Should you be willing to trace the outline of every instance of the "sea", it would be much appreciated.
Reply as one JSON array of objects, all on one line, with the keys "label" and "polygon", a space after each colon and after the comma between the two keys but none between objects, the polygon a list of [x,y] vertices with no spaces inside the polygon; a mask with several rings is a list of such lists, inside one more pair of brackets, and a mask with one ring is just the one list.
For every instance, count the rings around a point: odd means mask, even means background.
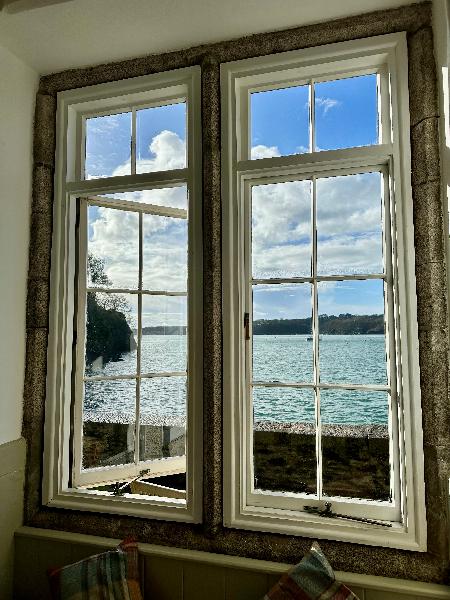
[{"label": "sea", "polygon": [[[254,384],[252,388],[254,422],[285,423],[314,423],[316,395],[311,387],[292,387],[292,383],[313,384],[313,344],[309,335],[258,335],[253,338],[252,376]],[[319,341],[319,367],[321,384],[360,384],[370,386],[386,386],[387,382],[385,339],[383,335],[321,335]],[[322,424],[385,425],[388,419],[389,394],[385,391],[326,388],[320,388],[319,399]],[[181,375],[169,377],[143,378],[139,389],[141,424],[183,425],[186,417],[186,376]],[[131,423],[135,420],[136,384],[135,379],[118,379],[105,381],[85,381],[84,404],[85,420]],[[142,339],[141,373],[160,372],[186,372],[186,336],[182,335],[144,335]],[[122,354],[119,360],[103,363],[100,358],[86,368],[86,376],[131,376],[137,372],[137,350]]]}]

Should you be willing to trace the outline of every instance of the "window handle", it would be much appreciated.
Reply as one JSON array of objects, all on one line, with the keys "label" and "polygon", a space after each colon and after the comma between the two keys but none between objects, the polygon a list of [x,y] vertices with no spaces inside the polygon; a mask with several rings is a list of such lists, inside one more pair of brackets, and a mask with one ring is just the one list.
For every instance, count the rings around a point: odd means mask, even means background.
[{"label": "window handle", "polygon": [[332,504],[326,501],[324,510],[318,507],[310,506],[304,506],[304,510],[309,513],[316,514],[322,517],[335,518],[356,521],[364,523],[386,527],[392,527],[392,524],[387,522],[371,519],[369,518],[352,516],[339,513],[332,511]]},{"label": "window handle", "polygon": [[250,340],[250,332],[249,317],[249,313],[245,312],[247,313],[244,313],[244,324],[245,336],[245,340]]}]

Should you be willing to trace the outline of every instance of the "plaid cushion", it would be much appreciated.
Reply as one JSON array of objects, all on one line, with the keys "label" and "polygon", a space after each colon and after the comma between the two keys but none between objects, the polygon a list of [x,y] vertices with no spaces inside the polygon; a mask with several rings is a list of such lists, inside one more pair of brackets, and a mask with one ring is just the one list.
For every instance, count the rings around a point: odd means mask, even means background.
[{"label": "plaid cushion", "polygon": [[318,543],[314,542],[310,550],[303,558],[300,563],[284,574],[273,588],[265,595],[263,600],[359,600],[343,583],[337,582],[331,566],[322,552]]},{"label": "plaid cushion", "polygon": [[53,599],[58,600],[142,600],[139,583],[137,543],[125,541],[115,550],[92,556],[73,564],[57,569],[48,572]]}]

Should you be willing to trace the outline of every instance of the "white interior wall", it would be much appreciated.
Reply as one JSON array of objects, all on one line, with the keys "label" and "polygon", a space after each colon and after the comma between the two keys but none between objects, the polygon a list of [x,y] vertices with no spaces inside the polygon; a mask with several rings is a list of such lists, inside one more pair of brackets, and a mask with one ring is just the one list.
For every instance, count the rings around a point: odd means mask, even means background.
[{"label": "white interior wall", "polygon": [[21,434],[23,384],[24,375],[25,339],[26,285],[28,262],[28,248],[32,166],[32,134],[35,98],[38,82],[38,73],[0,45],[0,273],[0,445],[19,438]]}]

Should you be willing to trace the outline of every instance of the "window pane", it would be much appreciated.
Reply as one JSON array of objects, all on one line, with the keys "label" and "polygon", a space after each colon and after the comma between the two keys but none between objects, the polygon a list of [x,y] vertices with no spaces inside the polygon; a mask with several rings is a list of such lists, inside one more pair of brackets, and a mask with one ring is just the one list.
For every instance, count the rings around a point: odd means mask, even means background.
[{"label": "window pane", "polygon": [[378,144],[377,76],[375,74],[367,75],[324,82],[315,84],[315,150],[320,151]]},{"label": "window pane", "polygon": [[85,122],[86,145],[85,164],[85,179],[91,179],[121,175],[129,175],[131,171],[131,158],[130,154],[131,142],[131,112],[126,112],[118,114],[89,118]]},{"label": "window pane", "polygon": [[257,285],[253,286],[253,381],[313,382],[313,355],[311,339],[311,315],[312,311],[311,292],[311,284]]},{"label": "window pane", "polygon": [[104,287],[137,289],[138,285],[139,263],[139,226],[137,213],[102,207],[88,206],[88,286],[95,287]]},{"label": "window pane", "polygon": [[140,401],[140,424],[141,428],[140,441],[140,460],[158,459],[173,456],[183,456],[186,452],[185,432],[186,428],[186,377],[162,377],[141,380]]},{"label": "window pane", "polygon": [[316,494],[316,437],[314,392],[308,389],[261,387],[254,387],[253,393],[254,435],[254,488],[266,490]]},{"label": "window pane", "polygon": [[313,356],[311,339],[311,285],[307,283],[268,286],[264,285],[253,285],[253,381],[313,382]]},{"label": "window pane", "polygon": [[252,252],[253,278],[282,278],[308,276],[311,274],[311,181],[299,181],[283,183],[252,186]]},{"label": "window pane", "polygon": [[142,173],[182,168],[186,167],[186,103],[179,103],[145,109],[136,111],[137,144],[136,173]]},{"label": "window pane", "polygon": [[109,198],[114,198],[118,200],[124,200],[155,205],[160,206],[176,208],[187,209],[188,205],[188,200],[187,185],[182,185],[180,186],[168,187],[159,189],[143,190],[109,194],[105,194],[104,197]]},{"label": "window pane", "polygon": [[134,460],[135,412],[136,384],[135,380],[111,380],[107,381],[86,381],[84,388],[83,421],[83,468],[128,464]]},{"label": "window pane", "polygon": [[319,275],[375,273],[383,273],[382,226],[382,177],[380,173],[366,173],[362,174],[317,179],[316,189],[317,199],[317,267]]},{"label": "window pane", "polygon": [[87,296],[86,321],[86,341],[85,354],[86,376],[97,375],[132,375],[136,373],[137,321],[137,297],[129,294],[111,294],[95,292],[88,292]]},{"label": "window pane", "polygon": [[321,391],[322,443],[323,465],[323,495],[364,498],[375,500],[390,500],[390,468],[388,418],[389,394],[382,392],[329,389]]},{"label": "window pane", "polygon": [[309,136],[309,85],[252,93],[250,97],[251,109],[251,159],[290,155],[308,152],[310,147]]},{"label": "window pane", "polygon": [[185,292],[187,288],[187,243],[188,227],[187,220],[183,219],[145,214],[143,218],[144,241],[143,256],[143,288],[154,291],[172,291]]},{"label": "window pane", "polygon": [[381,385],[387,384],[387,372],[384,318],[384,299],[383,282],[379,280],[365,280],[367,281],[322,282],[318,284],[320,378],[321,382],[336,383],[372,384]]},{"label": "window pane", "polygon": [[143,296],[143,323],[141,349],[141,373],[155,373],[181,371],[186,371],[187,365],[187,297],[155,296]]}]

